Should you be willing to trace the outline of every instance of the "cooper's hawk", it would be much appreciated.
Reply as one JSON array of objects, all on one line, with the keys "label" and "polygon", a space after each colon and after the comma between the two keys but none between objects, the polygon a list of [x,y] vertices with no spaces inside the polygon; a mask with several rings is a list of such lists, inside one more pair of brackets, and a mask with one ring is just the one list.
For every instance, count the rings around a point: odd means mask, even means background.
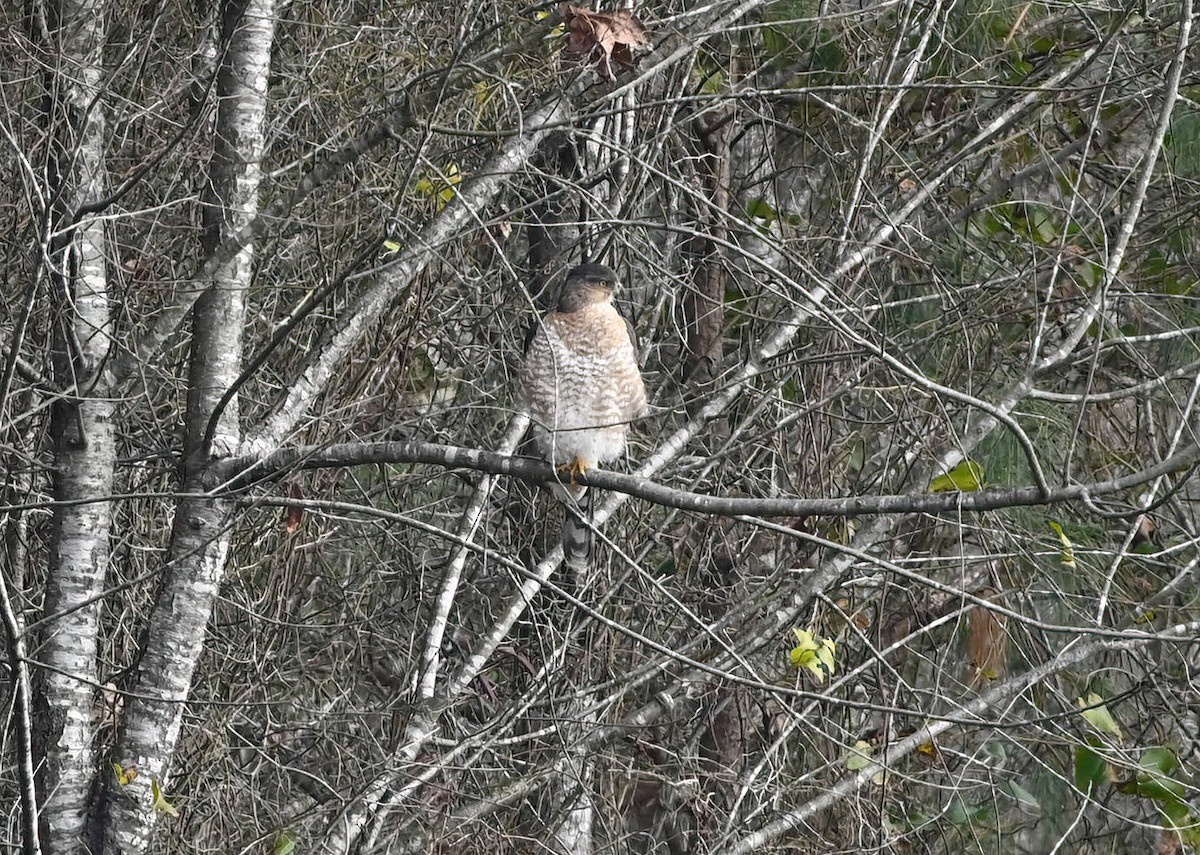
[{"label": "cooper's hawk", "polygon": [[[589,262],[568,272],[556,308],[545,316],[534,331],[519,373],[519,403],[530,414],[539,451],[547,461],[576,475],[618,457],[624,452],[629,423],[647,410],[646,394],[637,361],[636,344],[631,326],[618,313],[611,302],[618,280],[612,269]],[[590,546],[590,530],[569,508],[563,526],[564,557],[574,564],[586,559]],[[586,488],[573,483],[558,494],[563,501],[577,506]]]}]

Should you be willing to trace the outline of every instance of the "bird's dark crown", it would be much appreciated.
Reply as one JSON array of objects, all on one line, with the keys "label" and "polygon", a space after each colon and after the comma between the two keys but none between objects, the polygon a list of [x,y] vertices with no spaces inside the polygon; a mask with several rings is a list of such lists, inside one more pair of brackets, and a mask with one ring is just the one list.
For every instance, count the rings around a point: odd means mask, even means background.
[{"label": "bird's dark crown", "polygon": [[568,272],[561,289],[558,302],[557,311],[561,313],[571,313],[591,304],[609,300],[617,283],[616,274],[606,266],[594,263],[585,263],[574,268]]},{"label": "bird's dark crown", "polygon": [[572,268],[567,274],[566,283],[578,282],[599,283],[606,284],[611,287],[617,283],[617,277],[612,269],[604,265],[596,263],[585,263]]}]

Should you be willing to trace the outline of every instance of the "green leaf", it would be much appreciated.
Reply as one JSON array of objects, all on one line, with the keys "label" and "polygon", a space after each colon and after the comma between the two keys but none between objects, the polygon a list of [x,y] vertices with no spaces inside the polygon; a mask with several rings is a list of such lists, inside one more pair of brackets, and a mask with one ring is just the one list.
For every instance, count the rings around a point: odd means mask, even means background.
[{"label": "green leaf", "polygon": [[858,740],[850,750],[843,763],[848,771],[857,772],[866,769],[873,770],[872,781],[876,784],[882,784],[885,778],[885,770],[873,759],[874,747],[868,742],[864,740]]},{"label": "green leaf", "polygon": [[1105,273],[1105,268],[1094,260],[1084,258],[1076,262],[1074,269],[1086,288],[1091,289],[1095,288],[1103,280]]},{"label": "green leaf", "polygon": [[964,801],[961,797],[956,795],[952,799],[947,808],[946,815],[949,820],[958,825],[985,825],[989,823],[990,817],[989,806],[985,804],[972,806]]},{"label": "green leaf", "polygon": [[864,740],[859,740],[851,749],[844,762],[846,768],[850,771],[859,771],[865,768],[873,762],[871,756],[874,750],[870,743]]},{"label": "green leaf", "polygon": [[281,831],[276,837],[273,849],[273,855],[293,855],[296,848],[296,843],[295,839],[291,833],[287,831]]},{"label": "green leaf", "polygon": [[947,808],[946,815],[949,821],[957,825],[963,825],[967,823],[968,819],[968,810],[966,804],[960,796],[954,795]]},{"label": "green leaf", "polygon": [[1136,781],[1121,787],[1121,791],[1138,795],[1142,797],[1166,803],[1177,802],[1185,797],[1187,789],[1183,783],[1173,778],[1152,775],[1150,776],[1139,776]]},{"label": "green leaf", "polygon": [[769,225],[779,218],[778,212],[763,198],[755,198],[746,203],[746,211],[749,216],[755,219],[763,221],[765,225]]},{"label": "green leaf", "polygon": [[1044,245],[1055,242],[1058,236],[1057,229],[1049,213],[1041,207],[1037,207],[1030,211],[1028,218],[1032,235],[1038,242]]},{"label": "green leaf", "polygon": [[[1188,788],[1180,781],[1169,776],[1178,766],[1178,758],[1172,750],[1164,746],[1156,746],[1147,749],[1142,755],[1139,761],[1139,770],[1135,780],[1127,782],[1120,787],[1121,791],[1128,794],[1134,794],[1161,802],[1166,806],[1183,803]],[[1183,814],[1187,815],[1188,809],[1184,803]]]},{"label": "green leaf", "polygon": [[982,750],[988,759],[989,765],[993,765],[997,766],[1006,762],[1008,754],[1003,744],[998,741],[988,741],[982,746]]},{"label": "green leaf", "polygon": [[1168,775],[1178,767],[1178,759],[1172,750],[1164,746],[1156,746],[1147,749],[1140,758],[1139,765],[1142,769],[1153,774]]},{"label": "green leaf", "polygon": [[1061,39],[1054,36],[1042,36],[1033,39],[1028,46],[1028,52],[1035,54],[1047,54],[1059,48],[1061,44]]},{"label": "green leaf", "polygon": [[1062,549],[1060,556],[1060,562],[1064,567],[1073,568],[1077,567],[1073,550],[1073,542],[1067,537],[1061,524],[1050,519],[1047,524],[1058,536]]},{"label": "green leaf", "polygon": [[1013,22],[1008,16],[997,13],[986,17],[986,24],[988,32],[996,39],[1008,39],[1013,30]]},{"label": "green leaf", "polygon": [[866,443],[860,438],[853,441],[847,450],[844,455],[843,461],[847,470],[856,473],[861,472],[866,462]]},{"label": "green leaf", "polygon": [[1107,782],[1111,780],[1111,771],[1108,763],[1102,756],[1088,746],[1078,746],[1075,750],[1074,777],[1077,788],[1086,793],[1090,792],[1094,787]]},{"label": "green leaf", "polygon": [[1079,698],[1077,702],[1081,711],[1081,714],[1088,723],[1097,730],[1110,735],[1118,741],[1123,741],[1123,734],[1118,724],[1104,703],[1104,699],[1094,692],[1088,694],[1086,698]]},{"label": "green leaf", "polygon": [[717,70],[714,72],[706,75],[701,87],[701,91],[706,94],[717,95],[721,93],[724,88],[725,80],[723,71]]},{"label": "green leaf", "polygon": [[930,482],[929,489],[930,493],[951,492],[969,492],[978,491],[983,486],[985,473],[984,467],[978,462],[968,458],[959,463],[948,472],[936,477]]},{"label": "green leaf", "polygon": [[1169,822],[1186,844],[1194,849],[1200,842],[1200,820],[1192,814],[1188,805],[1182,802],[1175,802],[1159,807]]},{"label": "green leaf", "polygon": [[767,26],[760,29],[763,40],[763,44],[768,55],[775,59],[792,57],[798,53],[798,48],[794,40],[787,35],[781,28]]},{"label": "green leaf", "polygon": [[1011,793],[1021,809],[1025,812],[1030,813],[1041,813],[1041,806],[1035,796],[1015,781],[1009,781],[1008,785]]},{"label": "green leaf", "polygon": [[890,818],[893,824],[900,828],[915,831],[925,826],[931,821],[931,817],[916,809],[911,809],[902,814],[896,813],[890,814]]}]

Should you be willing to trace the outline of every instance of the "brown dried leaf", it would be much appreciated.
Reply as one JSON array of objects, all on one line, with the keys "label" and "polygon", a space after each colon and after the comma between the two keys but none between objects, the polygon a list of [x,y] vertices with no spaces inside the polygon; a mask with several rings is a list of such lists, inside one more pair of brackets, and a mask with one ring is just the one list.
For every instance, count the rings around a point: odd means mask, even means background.
[{"label": "brown dried leaf", "polygon": [[[285,530],[288,535],[295,534],[300,528],[303,522],[304,510],[302,506],[296,505],[292,505],[287,508],[285,520]],[[289,489],[289,497],[293,499],[300,499],[304,497],[301,488],[296,484],[292,484]]]},{"label": "brown dried leaf", "polygon": [[[968,656],[973,669],[970,683],[977,687],[988,681],[1003,678],[1007,670],[1007,618],[977,604],[970,610],[968,620]],[[996,591],[986,588],[976,595],[986,600],[996,596]]]},{"label": "brown dried leaf", "polygon": [[596,12],[566,3],[563,12],[567,40],[566,49],[569,53],[593,59],[600,74],[608,80],[615,79],[613,63],[625,68],[633,67],[632,49],[649,44],[645,29],[630,9],[619,9],[603,12]]},{"label": "brown dried leaf", "polygon": [[1157,525],[1153,518],[1149,515],[1144,514],[1139,517],[1137,525],[1137,529],[1132,540],[1132,546],[1137,547],[1143,544],[1153,544]]},{"label": "brown dried leaf", "polygon": [[492,224],[486,227],[476,234],[476,243],[481,246],[491,247],[498,243],[503,243],[508,239],[512,232],[513,227],[510,221],[504,220]]},{"label": "brown dried leaf", "polygon": [[1155,855],[1181,855],[1184,851],[1182,840],[1178,833],[1174,831],[1164,829],[1161,833],[1155,849]]}]

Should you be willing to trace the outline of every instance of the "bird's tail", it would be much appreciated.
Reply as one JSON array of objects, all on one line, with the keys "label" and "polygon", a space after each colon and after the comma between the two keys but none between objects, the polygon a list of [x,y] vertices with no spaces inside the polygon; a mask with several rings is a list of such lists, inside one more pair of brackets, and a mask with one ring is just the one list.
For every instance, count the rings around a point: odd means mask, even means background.
[{"label": "bird's tail", "polygon": [[568,499],[564,503],[564,516],[562,526],[562,543],[565,563],[573,569],[580,570],[586,568],[590,562],[593,544],[592,516],[593,512],[593,491],[586,488],[575,487],[583,491],[577,494],[568,489]]}]

